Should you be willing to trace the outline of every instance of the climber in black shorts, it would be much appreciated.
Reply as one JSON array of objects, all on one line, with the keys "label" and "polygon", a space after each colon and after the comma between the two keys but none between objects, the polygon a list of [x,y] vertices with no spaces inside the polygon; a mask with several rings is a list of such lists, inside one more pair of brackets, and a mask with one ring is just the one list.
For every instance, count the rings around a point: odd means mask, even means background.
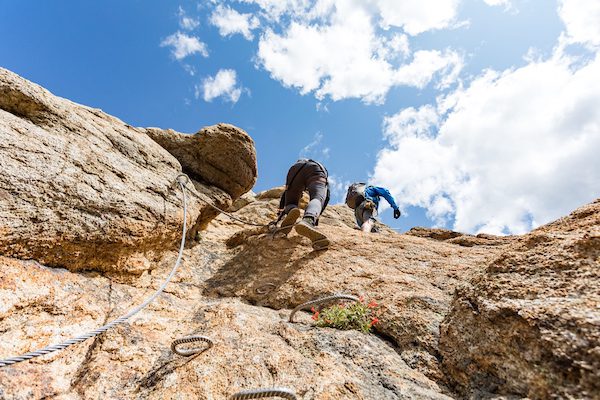
[{"label": "climber in black shorts", "polygon": [[[297,233],[310,239],[314,248],[326,248],[329,244],[328,238],[317,229],[318,219],[328,203],[330,194],[328,183],[328,173],[325,167],[319,162],[308,159],[299,159],[288,171],[286,181],[286,188],[280,199],[279,215],[282,220],[279,231],[287,235],[294,226]],[[302,220],[296,224],[300,212],[298,205],[302,195],[305,190],[309,193],[310,200],[305,210]]]}]

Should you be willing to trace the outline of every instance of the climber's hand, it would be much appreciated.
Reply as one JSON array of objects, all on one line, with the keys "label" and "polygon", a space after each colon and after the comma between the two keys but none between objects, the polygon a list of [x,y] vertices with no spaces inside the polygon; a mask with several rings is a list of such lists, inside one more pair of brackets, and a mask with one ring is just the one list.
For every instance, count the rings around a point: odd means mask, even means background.
[{"label": "climber's hand", "polygon": [[395,209],[394,212],[393,216],[394,216],[395,219],[398,219],[401,215],[401,213],[399,209]]}]

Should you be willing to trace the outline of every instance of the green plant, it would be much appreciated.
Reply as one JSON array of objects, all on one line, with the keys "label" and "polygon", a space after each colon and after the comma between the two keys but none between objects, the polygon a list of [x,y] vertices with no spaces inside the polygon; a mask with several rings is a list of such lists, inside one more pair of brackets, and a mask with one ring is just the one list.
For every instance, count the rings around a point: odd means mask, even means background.
[{"label": "green plant", "polygon": [[362,296],[358,302],[347,304],[342,303],[331,306],[319,311],[314,308],[310,308],[313,313],[312,319],[316,321],[316,325],[322,327],[330,327],[343,330],[355,329],[367,333],[371,331],[372,327],[378,323],[377,310],[378,304],[374,301],[366,302]]}]

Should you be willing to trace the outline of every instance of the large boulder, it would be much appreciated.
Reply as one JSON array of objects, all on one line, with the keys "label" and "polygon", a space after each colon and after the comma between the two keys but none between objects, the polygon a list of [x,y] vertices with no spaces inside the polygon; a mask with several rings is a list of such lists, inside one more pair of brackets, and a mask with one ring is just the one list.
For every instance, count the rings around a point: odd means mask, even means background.
[{"label": "large boulder", "polygon": [[519,238],[487,267],[483,274],[456,294],[451,311],[442,324],[440,350],[443,357],[443,367],[458,391],[466,395],[475,395],[486,392],[517,395],[534,399],[561,398],[600,398],[600,199],[569,215]]},{"label": "large boulder", "polygon": [[[111,270],[138,273],[149,268],[148,258],[176,244],[180,237],[183,220],[182,194],[174,179],[183,171],[175,158],[147,136],[145,130],[134,128],[99,110],[83,106],[61,98],[5,69],[0,68],[0,188],[0,255],[34,259],[51,266],[63,266],[72,270]],[[207,200],[227,208],[231,203],[231,195],[214,185],[196,182],[188,185],[188,219],[191,232],[201,229],[218,213],[207,205]],[[211,143],[226,147],[240,141],[229,134],[213,130]],[[255,150],[247,149],[247,156],[238,148],[239,154],[230,156],[246,160]],[[207,182],[212,180],[199,175],[198,180]]]},{"label": "large boulder", "polygon": [[183,134],[170,130],[163,130],[155,128],[146,129],[147,134],[179,160],[185,172],[194,178],[222,189],[234,198],[236,198],[250,190],[255,185],[257,174],[257,166],[254,142],[246,132],[239,128],[229,124],[219,124],[207,127],[192,135]]}]

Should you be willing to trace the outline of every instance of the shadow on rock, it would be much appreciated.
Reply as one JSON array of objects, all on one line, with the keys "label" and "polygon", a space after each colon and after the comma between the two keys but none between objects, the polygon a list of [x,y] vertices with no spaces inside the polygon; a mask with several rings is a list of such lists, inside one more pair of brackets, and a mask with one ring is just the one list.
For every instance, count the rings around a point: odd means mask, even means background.
[{"label": "shadow on rock", "polygon": [[260,299],[286,282],[308,262],[313,259],[320,256],[323,252],[316,252],[304,244],[301,237],[274,237],[268,233],[259,235],[247,237],[244,246],[238,254],[225,264],[209,279],[205,283],[204,295],[215,297],[241,297],[252,303],[260,304]]}]

